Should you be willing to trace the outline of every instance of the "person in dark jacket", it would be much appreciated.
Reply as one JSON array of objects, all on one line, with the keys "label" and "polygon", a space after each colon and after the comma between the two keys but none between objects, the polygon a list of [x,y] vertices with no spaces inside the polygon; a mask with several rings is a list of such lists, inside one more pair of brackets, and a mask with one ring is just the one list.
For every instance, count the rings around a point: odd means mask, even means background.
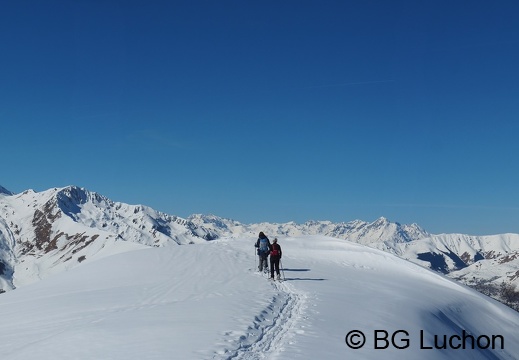
[{"label": "person in dark jacket", "polygon": [[266,235],[262,232],[260,232],[256,243],[255,246],[257,249],[257,253],[259,257],[259,271],[261,272],[263,271],[268,272],[268,264],[267,259],[270,252],[271,245],[269,240]]},{"label": "person in dark jacket", "polygon": [[279,266],[280,264],[280,260],[282,256],[282,251],[280,246],[277,241],[277,238],[275,238],[270,248],[270,263],[271,279],[274,279],[274,271],[276,271],[278,281],[279,280],[281,279],[280,274],[280,270]]}]

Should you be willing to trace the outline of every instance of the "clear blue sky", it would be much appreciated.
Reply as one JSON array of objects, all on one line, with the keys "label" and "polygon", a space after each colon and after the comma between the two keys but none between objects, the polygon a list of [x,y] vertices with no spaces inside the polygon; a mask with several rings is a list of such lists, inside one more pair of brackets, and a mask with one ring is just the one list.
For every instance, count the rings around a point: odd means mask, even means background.
[{"label": "clear blue sky", "polygon": [[246,223],[318,220],[347,221],[357,219],[372,221],[381,216],[402,223],[418,223],[431,233],[458,232],[476,235],[519,232],[519,2],[515,1],[114,1],[21,1],[3,2],[0,11],[0,149],[2,154],[0,184],[13,192],[77,185],[125,203],[146,205],[182,218],[194,213],[213,214]]}]

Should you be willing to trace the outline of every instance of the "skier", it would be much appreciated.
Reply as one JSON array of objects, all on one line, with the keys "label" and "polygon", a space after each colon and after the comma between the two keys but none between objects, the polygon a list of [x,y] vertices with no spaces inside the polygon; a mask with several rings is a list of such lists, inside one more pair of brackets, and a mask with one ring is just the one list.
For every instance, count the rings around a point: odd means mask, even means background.
[{"label": "skier", "polygon": [[274,271],[276,271],[278,281],[279,280],[281,280],[280,271],[279,264],[280,266],[280,260],[282,256],[281,246],[277,243],[277,238],[275,238],[270,248],[270,263],[271,279],[274,280]]},{"label": "skier", "polygon": [[266,235],[262,232],[260,232],[259,235],[257,242],[256,241],[255,246],[257,249],[257,253],[259,257],[259,270],[260,272],[265,271],[263,272],[268,272],[268,269],[267,258],[269,254],[271,245],[269,240]]}]

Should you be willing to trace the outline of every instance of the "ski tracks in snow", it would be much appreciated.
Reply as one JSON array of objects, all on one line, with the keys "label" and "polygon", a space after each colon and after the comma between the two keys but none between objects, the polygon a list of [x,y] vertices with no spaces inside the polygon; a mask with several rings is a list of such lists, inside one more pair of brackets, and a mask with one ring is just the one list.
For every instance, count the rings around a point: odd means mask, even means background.
[{"label": "ski tracks in snow", "polygon": [[[293,343],[293,336],[304,331],[298,328],[298,322],[304,317],[307,295],[293,287],[293,285],[286,282],[272,281],[272,285],[274,293],[268,306],[255,316],[252,325],[249,326],[245,335],[241,335],[238,340],[232,343],[238,343],[236,348],[232,350],[227,350],[225,354],[218,354],[213,357],[214,359],[237,360],[250,360],[273,359],[281,355],[284,350],[286,345]],[[236,334],[235,332],[227,332],[225,336],[232,336]]]}]

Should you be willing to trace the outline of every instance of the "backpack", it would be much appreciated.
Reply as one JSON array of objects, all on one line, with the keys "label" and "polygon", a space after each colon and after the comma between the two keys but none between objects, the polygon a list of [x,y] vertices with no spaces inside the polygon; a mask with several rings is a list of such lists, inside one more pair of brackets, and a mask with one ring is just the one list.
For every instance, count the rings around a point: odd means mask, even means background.
[{"label": "backpack", "polygon": [[269,251],[268,240],[267,238],[260,238],[259,241],[259,251],[263,253],[267,253]]},{"label": "backpack", "polygon": [[279,256],[280,254],[279,248],[278,248],[277,244],[273,244],[272,247],[272,249],[270,253],[271,256]]}]

